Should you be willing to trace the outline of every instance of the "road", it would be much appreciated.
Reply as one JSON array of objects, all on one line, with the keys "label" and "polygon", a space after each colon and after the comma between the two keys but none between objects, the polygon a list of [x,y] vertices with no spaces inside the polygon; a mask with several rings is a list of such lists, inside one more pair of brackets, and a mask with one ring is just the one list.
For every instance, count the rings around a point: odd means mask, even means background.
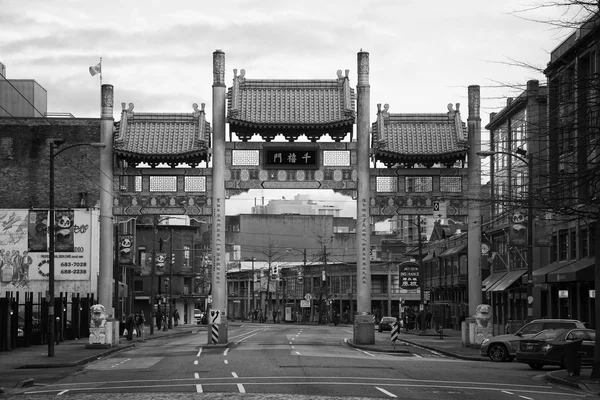
[{"label": "road", "polygon": [[[443,400],[454,399],[504,399],[527,400],[573,399],[586,396],[583,392],[546,383],[540,373],[518,363],[500,363],[457,360],[409,346],[404,346],[405,353],[372,353],[350,347],[344,341],[353,337],[348,327],[248,324],[229,328],[230,347],[226,348],[207,346],[206,330],[194,335],[149,341],[133,348],[86,365],[54,382],[26,389],[23,394],[27,398],[53,398],[57,395],[94,399],[113,398],[117,394],[120,399],[185,398],[226,398],[230,400],[241,394],[250,399],[254,393],[259,398],[307,398],[383,398]],[[388,331],[376,334],[389,335]]]}]

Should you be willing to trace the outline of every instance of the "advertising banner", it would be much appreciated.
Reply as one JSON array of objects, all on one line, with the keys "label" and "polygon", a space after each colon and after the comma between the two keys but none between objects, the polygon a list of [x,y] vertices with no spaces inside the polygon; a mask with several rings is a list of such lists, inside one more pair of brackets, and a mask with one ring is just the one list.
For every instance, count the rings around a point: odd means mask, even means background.
[{"label": "advertising banner", "polygon": [[[23,288],[30,288],[30,282],[39,281],[47,281],[49,276],[49,254],[47,250],[47,229],[44,225],[47,220],[48,211],[36,211],[13,209],[0,211],[0,289]],[[61,225],[57,225],[57,242],[55,248],[55,277],[56,281],[65,280],[89,280],[91,268],[92,219],[92,212],[85,210],[56,212],[57,220],[61,220]]]}]

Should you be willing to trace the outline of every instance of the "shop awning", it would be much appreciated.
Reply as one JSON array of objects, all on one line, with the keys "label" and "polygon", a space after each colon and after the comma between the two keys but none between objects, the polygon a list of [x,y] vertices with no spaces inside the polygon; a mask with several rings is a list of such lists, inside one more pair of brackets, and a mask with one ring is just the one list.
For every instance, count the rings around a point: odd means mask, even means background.
[{"label": "shop awning", "polygon": [[482,282],[482,290],[487,291],[501,279],[506,275],[506,271],[501,271],[503,272],[495,272],[491,274]]},{"label": "shop awning", "polygon": [[571,261],[566,262],[555,262],[547,265],[541,268],[539,268],[533,271],[533,284],[540,283],[544,283],[548,282],[547,279],[548,274],[564,267],[571,264]]},{"label": "shop awning", "polygon": [[493,292],[499,291],[503,291],[506,289],[516,281],[528,271],[525,269],[521,269],[517,270],[509,271],[492,289]]},{"label": "shop awning", "polygon": [[595,277],[594,271],[595,267],[595,260],[587,258],[585,259],[579,260],[552,272],[547,275],[547,282],[564,282],[587,281],[594,281]]},{"label": "shop awning", "polygon": [[459,253],[467,247],[466,243],[462,245],[456,246],[448,249],[443,252],[443,253],[438,256],[440,257],[446,257],[455,255]]}]

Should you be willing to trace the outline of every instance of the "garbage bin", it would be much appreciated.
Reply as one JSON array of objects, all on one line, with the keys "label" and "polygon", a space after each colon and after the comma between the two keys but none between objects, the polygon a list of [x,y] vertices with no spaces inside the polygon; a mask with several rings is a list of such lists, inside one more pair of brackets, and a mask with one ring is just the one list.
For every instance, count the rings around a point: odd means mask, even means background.
[{"label": "garbage bin", "polygon": [[569,341],[565,344],[564,348],[565,352],[564,357],[564,363],[568,373],[571,376],[579,376],[581,371],[581,362],[582,360],[580,351],[582,347],[582,339],[576,339],[578,340]]}]

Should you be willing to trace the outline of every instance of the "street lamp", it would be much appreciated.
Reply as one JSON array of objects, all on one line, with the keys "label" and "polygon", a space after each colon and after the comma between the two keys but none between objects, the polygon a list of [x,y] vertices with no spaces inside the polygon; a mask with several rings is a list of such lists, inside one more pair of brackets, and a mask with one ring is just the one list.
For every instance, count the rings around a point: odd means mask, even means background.
[{"label": "street lamp", "polygon": [[55,278],[55,213],[54,206],[55,208],[54,189],[55,184],[54,169],[54,160],[56,156],[68,149],[81,146],[88,146],[96,148],[105,148],[105,143],[78,143],[69,145],[57,151],[58,147],[64,143],[64,139],[60,138],[48,138],[49,146],[49,218],[48,224],[49,238],[49,284],[48,295],[49,301],[48,314],[49,330],[48,353],[48,357],[54,357],[54,341],[55,337],[54,333],[55,325],[54,314]]},{"label": "street lamp", "polygon": [[[307,258],[306,253],[306,249],[301,250],[293,248],[286,248],[285,251],[289,253],[290,252],[295,251],[300,253],[303,254],[303,269],[302,273],[304,274],[304,271],[306,271]],[[296,277],[296,281],[298,281],[298,277]],[[294,299],[294,304],[296,304],[295,300]],[[302,294],[304,294],[303,291]],[[296,310],[295,310],[296,312],[298,311]]]},{"label": "street lamp", "polygon": [[518,159],[527,165],[528,171],[527,204],[527,255],[526,259],[527,267],[527,317],[530,322],[533,318],[533,249],[534,245],[533,234],[533,153],[520,148],[514,153],[501,151],[497,150],[493,151],[481,151],[476,154],[483,158],[497,154],[505,154]]}]

